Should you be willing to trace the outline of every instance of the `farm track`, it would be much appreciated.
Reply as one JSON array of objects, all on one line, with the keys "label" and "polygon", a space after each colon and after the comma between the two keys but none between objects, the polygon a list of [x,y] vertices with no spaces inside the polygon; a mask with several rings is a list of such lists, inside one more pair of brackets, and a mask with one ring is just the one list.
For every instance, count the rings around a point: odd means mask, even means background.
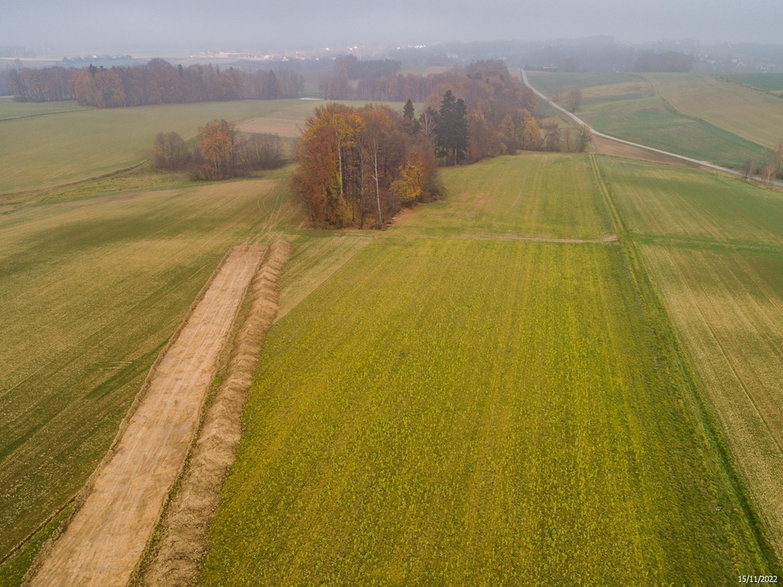
[{"label": "farm track", "polygon": [[159,541],[155,544],[149,565],[140,571],[143,583],[150,585],[178,585],[196,583],[202,559],[207,549],[206,535],[209,523],[216,509],[220,490],[234,460],[234,452],[242,431],[241,415],[258,363],[264,338],[278,311],[278,293],[277,284],[281,271],[291,252],[291,246],[285,241],[278,241],[271,246],[262,266],[254,277],[249,294],[250,299],[248,313],[237,333],[227,371],[214,399],[210,404],[184,473],[177,486],[175,495],[167,505],[159,527]]},{"label": "farm track", "polygon": [[610,244],[618,242],[618,235],[611,234],[603,237],[591,239],[541,237],[524,236],[513,234],[470,234],[451,236],[421,235],[410,234],[405,237],[417,239],[458,240],[497,241],[512,241],[541,243],[562,244]]},{"label": "farm track", "polygon": [[166,496],[181,468],[198,422],[201,406],[215,373],[215,364],[246,292],[263,256],[263,250],[258,247],[243,247],[234,249],[228,254],[161,359],[154,365],[136,408],[129,417],[113,448],[84,490],[83,504],[72,517],[60,538],[42,549],[38,565],[31,571],[32,585],[125,585],[134,569],[158,520]]}]

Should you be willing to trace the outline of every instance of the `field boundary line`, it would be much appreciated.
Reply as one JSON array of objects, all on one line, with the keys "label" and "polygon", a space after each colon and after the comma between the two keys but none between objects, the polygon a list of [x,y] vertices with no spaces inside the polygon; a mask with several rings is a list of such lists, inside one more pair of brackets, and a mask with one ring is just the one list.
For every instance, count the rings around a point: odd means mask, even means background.
[{"label": "field boundary line", "polygon": [[40,117],[61,114],[77,112],[86,111],[92,110],[88,108],[78,108],[80,109],[75,109],[58,111],[24,115],[4,118],[0,118],[0,123],[5,122],[24,119]]},{"label": "field boundary line", "polygon": [[[118,445],[138,408],[147,395],[152,381],[164,357],[176,341],[188,323],[195,309],[203,299],[215,279],[230,257],[235,247],[232,247],[222,258],[189,307],[180,324],[170,337],[166,344],[162,347],[150,368],[145,379],[121,422],[110,446],[82,487],[59,511],[73,503],[74,509],[54,532],[50,538],[43,543],[26,574],[23,584],[29,585],[39,569],[43,560],[49,553],[57,541],[65,532],[76,515],[81,509],[86,499],[92,492],[97,477],[102,471],[106,465],[116,454]],[[34,535],[32,534],[25,540],[25,544]],[[55,517],[56,513],[50,519]]]},{"label": "field boundary line", "polygon": [[622,234],[621,243],[626,244],[622,248],[636,293],[646,313],[650,313],[649,320],[654,326],[656,314],[660,317],[661,329],[654,328],[653,336],[663,352],[668,355],[674,367],[681,377],[685,394],[683,398],[694,421],[696,434],[702,437],[716,452],[715,473],[723,477],[737,497],[738,504],[743,508],[750,529],[761,551],[774,569],[780,569],[781,562],[773,545],[767,537],[767,526],[763,518],[757,512],[749,490],[724,436],[724,431],[715,407],[707,393],[701,391],[704,385],[691,363],[691,355],[676,329],[663,299],[647,267],[635,241],[629,234],[624,222],[616,207],[610,190],[604,180],[595,154],[589,156],[599,187],[605,198],[611,214],[619,222],[617,226]]},{"label": "field boundary line", "polygon": [[42,188],[30,190],[26,190],[0,193],[0,198],[6,198],[22,196],[29,196],[63,188],[74,187],[109,178],[122,175],[135,170],[150,162],[149,159],[145,159],[135,164],[102,174],[81,179],[71,182],[49,186]]}]

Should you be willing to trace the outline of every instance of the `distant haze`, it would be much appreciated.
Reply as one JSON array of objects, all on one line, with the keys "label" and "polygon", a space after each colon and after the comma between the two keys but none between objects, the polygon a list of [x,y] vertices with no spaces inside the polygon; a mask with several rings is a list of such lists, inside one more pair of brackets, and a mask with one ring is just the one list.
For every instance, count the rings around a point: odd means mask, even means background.
[{"label": "distant haze", "polygon": [[39,53],[94,51],[125,51],[281,49],[354,44],[406,44],[503,39],[529,40],[607,35],[630,42],[685,38],[715,41],[782,43],[783,0],[535,0],[450,0],[398,0],[385,4],[354,0],[249,1],[183,0],[11,0],[3,7],[0,25],[0,45],[25,46]]}]

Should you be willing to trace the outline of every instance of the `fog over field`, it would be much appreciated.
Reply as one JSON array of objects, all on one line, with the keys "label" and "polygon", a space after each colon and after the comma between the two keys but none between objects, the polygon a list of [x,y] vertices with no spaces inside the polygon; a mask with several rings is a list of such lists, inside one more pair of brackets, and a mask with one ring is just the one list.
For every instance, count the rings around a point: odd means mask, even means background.
[{"label": "fog over field", "polygon": [[29,47],[37,51],[148,50],[294,48],[332,44],[373,43],[397,43],[404,44],[503,39],[541,39],[604,35],[631,42],[665,39],[774,43],[781,41],[779,27],[783,19],[783,0],[645,0],[633,3],[626,0],[597,0],[590,2],[571,0],[538,1],[488,0],[479,3],[465,0],[401,0],[385,3],[371,3],[355,0],[281,2],[242,0],[224,4],[210,0],[125,1],[121,0],[12,0],[4,5],[0,28],[2,44]]}]

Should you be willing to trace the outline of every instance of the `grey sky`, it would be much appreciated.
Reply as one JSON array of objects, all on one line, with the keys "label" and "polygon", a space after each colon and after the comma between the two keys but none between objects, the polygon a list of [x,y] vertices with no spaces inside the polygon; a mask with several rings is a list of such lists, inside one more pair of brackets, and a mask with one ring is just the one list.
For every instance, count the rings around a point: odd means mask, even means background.
[{"label": "grey sky", "polygon": [[347,0],[254,1],[248,0],[4,0],[0,19],[0,45],[22,45],[41,52],[45,47],[52,51],[175,49],[229,49],[361,44],[366,43],[434,43],[439,41],[513,39],[527,40],[609,35],[624,41],[694,38],[706,41],[720,40],[783,43],[783,0],[451,0],[396,0],[388,3]]}]

